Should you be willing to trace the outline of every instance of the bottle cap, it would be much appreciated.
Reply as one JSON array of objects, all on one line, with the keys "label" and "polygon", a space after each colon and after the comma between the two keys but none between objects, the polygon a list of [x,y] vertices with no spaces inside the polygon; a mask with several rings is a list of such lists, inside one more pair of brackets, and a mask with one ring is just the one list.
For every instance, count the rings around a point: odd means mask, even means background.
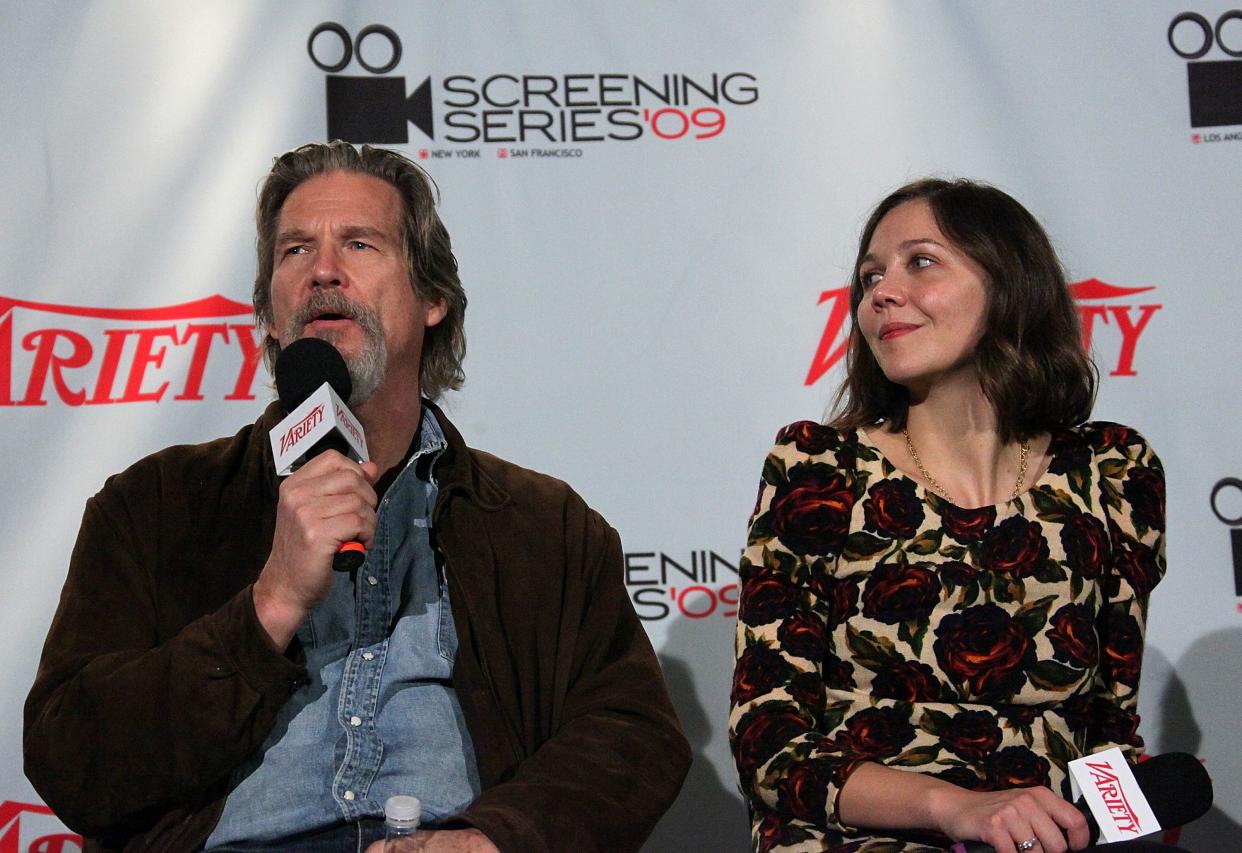
[{"label": "bottle cap", "polygon": [[417,797],[406,795],[397,795],[387,798],[384,808],[385,819],[389,821],[398,821],[403,823],[418,822],[421,816],[421,803]]}]

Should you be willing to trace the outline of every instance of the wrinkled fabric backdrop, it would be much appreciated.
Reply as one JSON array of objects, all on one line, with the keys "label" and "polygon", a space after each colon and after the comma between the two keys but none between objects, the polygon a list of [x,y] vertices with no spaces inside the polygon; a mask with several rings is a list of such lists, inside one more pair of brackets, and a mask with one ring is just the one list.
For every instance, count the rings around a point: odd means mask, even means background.
[{"label": "wrinkled fabric backdrop", "polygon": [[620,530],[627,553],[626,581],[662,662],[697,757],[684,791],[647,846],[651,850],[744,850],[747,830],[725,739],[738,559],[764,456],[779,425],[823,415],[840,378],[844,287],[864,214],[888,190],[919,175],[962,175],[993,182],[1022,200],[1047,227],[1070,273],[1103,377],[1095,416],[1138,426],[1162,455],[1168,473],[1169,575],[1153,596],[1142,691],[1143,732],[1152,751],[1186,750],[1203,757],[1217,784],[1215,809],[1182,837],[1193,850],[1231,850],[1242,816],[1238,675],[1242,659],[1242,479],[1238,324],[1242,258],[1242,17],[1237,0],[1077,4],[744,2],[520,3],[7,2],[0,34],[4,279],[0,287],[0,393],[5,437],[0,546],[5,598],[0,642],[0,851],[76,849],[21,773],[21,708],[59,592],[85,500],[113,473],[158,447],[230,434],[261,411],[271,394],[249,314],[255,192],[275,153],[332,135],[395,146],[421,162],[438,183],[469,299],[467,385],[446,399],[450,414],[472,444],[569,481]]}]

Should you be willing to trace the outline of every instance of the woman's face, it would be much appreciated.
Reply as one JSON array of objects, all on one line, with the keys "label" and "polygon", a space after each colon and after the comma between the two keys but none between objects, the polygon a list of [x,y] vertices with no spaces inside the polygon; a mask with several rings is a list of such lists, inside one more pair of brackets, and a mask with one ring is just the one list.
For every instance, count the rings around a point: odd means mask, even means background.
[{"label": "woman's face", "polygon": [[988,300],[983,268],[949,241],[940,230],[930,206],[924,199],[902,203],[884,216],[875,230],[859,270],[864,295],[857,309],[857,325],[887,379],[906,387],[915,399],[923,399],[937,384],[975,379],[973,364],[974,351],[984,331]]}]

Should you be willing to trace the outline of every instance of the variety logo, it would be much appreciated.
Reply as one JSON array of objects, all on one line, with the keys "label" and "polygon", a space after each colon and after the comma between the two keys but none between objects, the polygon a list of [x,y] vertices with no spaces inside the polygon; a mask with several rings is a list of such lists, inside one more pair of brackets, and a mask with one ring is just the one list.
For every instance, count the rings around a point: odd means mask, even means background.
[{"label": "variety logo", "polygon": [[1108,761],[1087,761],[1085,765],[1109,815],[1118,831],[1138,836],[1145,834],[1142,820],[1128,800],[1121,780]]},{"label": "variety logo", "polygon": [[0,802],[0,853],[77,853],[83,849],[83,840],[81,836],[67,832],[47,806],[9,801]]},{"label": "variety logo", "polygon": [[[1099,326],[1110,326],[1116,332],[1110,336],[1108,353],[1095,352],[1097,363],[1108,368],[1109,376],[1136,376],[1135,359],[1140,338],[1154,315],[1162,308],[1162,304],[1135,304],[1127,298],[1155,290],[1153,286],[1139,287],[1122,287],[1105,283],[1096,278],[1070,284],[1071,292],[1076,301],[1081,323],[1084,346],[1089,350],[1100,341]],[[826,324],[804,381],[807,386],[814,384],[844,357],[848,346],[849,286],[821,292],[818,305],[829,304],[829,312]]]},{"label": "variety logo", "polygon": [[280,439],[280,455],[286,453],[290,447],[302,439],[316,426],[323,421],[324,407],[321,403],[314,408],[301,420],[290,428]]},{"label": "variety logo", "polygon": [[[1229,527],[1235,585],[1235,594],[1239,600],[1237,604],[1237,611],[1242,614],[1242,480],[1234,477],[1226,477],[1217,482],[1211,491],[1210,504],[1212,511],[1221,522]],[[1223,505],[1232,500],[1232,507]]]},{"label": "variety logo", "polygon": [[365,447],[365,441],[359,429],[356,425],[350,413],[341,406],[334,404],[334,410],[336,419],[340,425],[348,431],[356,443]]},{"label": "variety logo", "polygon": [[0,406],[45,406],[52,402],[73,406],[160,401],[168,396],[177,401],[202,401],[209,395],[227,400],[254,400],[253,387],[261,355],[250,306],[216,295],[195,301],[166,307],[135,309],[88,307],[50,304],[0,297]]},{"label": "variety logo", "polygon": [[[428,76],[408,94],[405,76],[383,76],[397,67],[403,54],[401,39],[390,27],[374,24],[361,28],[355,38],[339,23],[327,22],[317,25],[308,38],[307,50],[314,65],[327,73],[327,138],[359,143],[408,143],[411,123],[429,139],[458,144],[504,144],[497,159],[532,157],[581,157],[580,144],[633,141],[650,136],[663,140],[704,140],[723,135],[735,110],[755,104],[760,96],[755,75],[740,71],[697,74],[563,73],[528,74],[499,71],[477,74],[455,74],[435,81]],[[420,158],[449,157],[479,158],[478,149],[420,149]],[[385,62],[364,61],[363,44],[372,36],[387,43]],[[354,58],[373,76],[349,76],[336,73],[346,69]]]},{"label": "variety logo", "polygon": [[[1192,128],[1242,125],[1242,58],[1242,10],[1234,9],[1222,13],[1213,24],[1203,15],[1196,12],[1183,12],[1172,18],[1167,31],[1167,43],[1176,55],[1186,60],[1190,122]],[[1232,141],[1242,141],[1242,132],[1192,133],[1192,143]],[[1223,60],[1202,60],[1214,47],[1233,59]]]},{"label": "variety logo", "polygon": [[658,621],[674,615],[700,620],[709,617],[736,618],[739,597],[737,561],[731,562],[713,550],[692,550],[688,556],[672,556],[664,552],[634,552],[625,554],[625,582],[639,618],[648,621]]}]

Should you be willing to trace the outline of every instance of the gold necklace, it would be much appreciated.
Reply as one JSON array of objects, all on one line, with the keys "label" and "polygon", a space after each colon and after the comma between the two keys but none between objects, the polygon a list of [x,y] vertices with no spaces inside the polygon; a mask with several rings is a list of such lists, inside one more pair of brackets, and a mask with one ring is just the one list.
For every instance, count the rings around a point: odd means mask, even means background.
[{"label": "gold necklace", "polygon": [[[954,500],[944,488],[927,470],[913,444],[908,429],[903,429],[906,447],[920,473],[933,490],[952,503]],[[1028,457],[1030,449],[1029,441],[1023,440],[1020,446],[1019,470],[1016,482],[1009,500],[1013,500],[1019,496],[1028,472]]]}]

